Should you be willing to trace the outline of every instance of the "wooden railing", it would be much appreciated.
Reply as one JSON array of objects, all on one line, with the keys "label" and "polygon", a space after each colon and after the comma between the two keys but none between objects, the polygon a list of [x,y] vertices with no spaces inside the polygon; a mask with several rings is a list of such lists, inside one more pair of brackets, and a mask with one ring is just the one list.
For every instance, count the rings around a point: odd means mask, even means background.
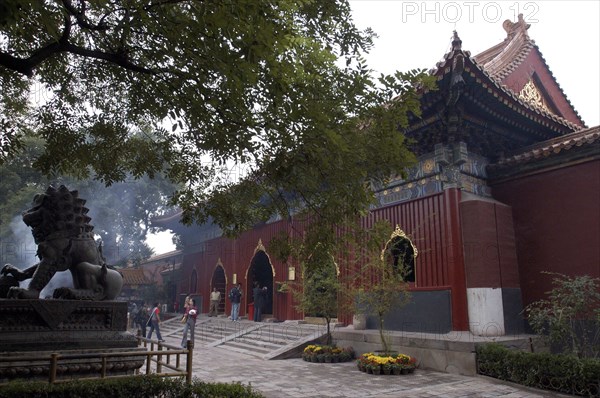
[{"label": "wooden railing", "polygon": [[[72,379],[57,379],[57,371],[62,362],[69,360],[92,359],[100,359],[101,365],[98,376],[80,378],[76,380],[81,380],[129,377],[131,375],[111,375],[107,373],[108,359],[124,357],[130,358],[135,357],[145,357],[145,370],[136,369],[135,374],[154,374],[160,377],[185,377],[186,383],[190,384],[192,380],[193,343],[188,341],[186,348],[177,347],[141,337],[137,335],[138,346],[149,347],[148,351],[128,351],[113,353],[79,353],[75,354],[65,353],[53,353],[49,355],[36,355],[13,357],[1,357],[0,362],[38,362],[49,361],[49,383],[56,383],[65,382]],[[151,371],[153,362],[155,366],[155,372]],[[183,365],[181,359],[183,355],[185,359]],[[165,372],[163,368],[170,370]]]},{"label": "wooden railing", "polygon": [[[186,349],[184,349],[153,340],[148,339],[137,335],[138,345],[143,345],[146,349],[150,344],[150,351],[146,351],[146,359],[145,374],[151,374],[151,363],[156,363],[156,370],[155,374],[161,377],[174,377],[185,376],[186,383],[191,384],[192,378],[193,343],[188,340]],[[184,367],[181,367],[181,355],[185,353],[185,362]],[[171,363],[171,356],[175,356],[175,364]],[[171,372],[163,372],[163,367],[173,371]],[[155,343],[157,346],[157,351],[154,350]],[[163,361],[163,357],[166,357],[166,361]]]}]

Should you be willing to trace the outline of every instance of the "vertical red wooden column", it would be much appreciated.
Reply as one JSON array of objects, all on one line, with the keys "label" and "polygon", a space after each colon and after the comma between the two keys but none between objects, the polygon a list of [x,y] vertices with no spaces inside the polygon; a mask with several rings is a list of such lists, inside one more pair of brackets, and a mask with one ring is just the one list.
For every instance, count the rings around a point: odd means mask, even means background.
[{"label": "vertical red wooden column", "polygon": [[449,278],[451,289],[452,319],[452,329],[459,331],[469,330],[468,309],[467,302],[465,269],[459,208],[461,193],[459,189],[455,188],[444,189],[446,220],[446,229],[445,234],[446,240],[445,245],[447,253]]}]

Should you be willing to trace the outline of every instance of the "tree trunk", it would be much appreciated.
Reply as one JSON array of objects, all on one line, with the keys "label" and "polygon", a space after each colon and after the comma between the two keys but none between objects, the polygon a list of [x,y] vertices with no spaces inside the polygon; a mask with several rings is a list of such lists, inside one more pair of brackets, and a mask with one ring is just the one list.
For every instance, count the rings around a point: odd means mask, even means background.
[{"label": "tree trunk", "polygon": [[390,352],[389,351],[389,346],[384,334],[384,321],[383,314],[380,313],[378,314],[379,318],[379,329],[381,342],[383,351],[386,353]]}]

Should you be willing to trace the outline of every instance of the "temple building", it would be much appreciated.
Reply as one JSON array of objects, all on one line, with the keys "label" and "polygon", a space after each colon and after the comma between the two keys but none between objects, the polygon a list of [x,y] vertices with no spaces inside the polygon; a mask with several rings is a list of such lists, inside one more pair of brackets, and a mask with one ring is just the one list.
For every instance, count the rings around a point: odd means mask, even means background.
[{"label": "temple building", "polygon": [[[504,21],[505,40],[474,57],[464,49],[458,34],[454,33],[451,49],[430,73],[437,78],[438,90],[423,92],[421,98],[422,118],[414,118],[402,133],[413,140],[418,162],[403,179],[396,179],[377,193],[378,205],[361,221],[366,228],[376,220],[387,220],[398,227],[394,236],[409,242],[416,256],[409,281],[413,299],[410,304],[389,314],[385,324],[387,329],[439,333],[470,330],[475,335],[494,336],[523,332],[525,326],[522,311],[525,306],[543,297],[552,287],[549,272],[600,277],[600,127],[587,127],[562,90],[528,31],[529,26],[520,15],[517,22]],[[253,282],[268,286],[268,304],[263,316],[279,320],[302,319],[304,315],[294,308],[292,294],[278,287],[299,277],[293,268],[270,257],[269,242],[279,231],[292,229],[293,220],[281,220],[256,227],[234,240],[223,237],[217,227],[209,225],[187,227],[181,224],[178,212],[155,223],[180,235],[183,244],[181,269],[175,298],[191,293],[197,295],[204,309],[208,309],[208,296],[214,286],[224,294],[234,283],[241,283],[243,291],[241,315],[246,315],[251,308]],[[351,323],[352,314],[339,314],[340,322]],[[221,310],[229,315],[230,303],[226,297]]]}]

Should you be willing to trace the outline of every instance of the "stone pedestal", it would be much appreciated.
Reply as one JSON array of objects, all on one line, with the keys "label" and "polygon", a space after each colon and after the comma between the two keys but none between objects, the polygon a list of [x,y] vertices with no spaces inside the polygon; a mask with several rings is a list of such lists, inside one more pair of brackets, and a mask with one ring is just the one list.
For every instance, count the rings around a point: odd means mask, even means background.
[{"label": "stone pedestal", "polygon": [[[49,378],[50,358],[53,353],[60,355],[57,368],[58,378],[75,378],[99,375],[102,365],[102,359],[95,354],[108,354],[106,369],[107,375],[130,374],[143,365],[145,357],[125,356],[112,357],[109,355],[126,352],[143,351],[137,344],[136,337],[127,331],[127,303],[112,301],[44,300],[16,300],[0,299],[0,377],[0,381],[23,377],[45,379]],[[68,358],[77,356],[86,358]]]}]

